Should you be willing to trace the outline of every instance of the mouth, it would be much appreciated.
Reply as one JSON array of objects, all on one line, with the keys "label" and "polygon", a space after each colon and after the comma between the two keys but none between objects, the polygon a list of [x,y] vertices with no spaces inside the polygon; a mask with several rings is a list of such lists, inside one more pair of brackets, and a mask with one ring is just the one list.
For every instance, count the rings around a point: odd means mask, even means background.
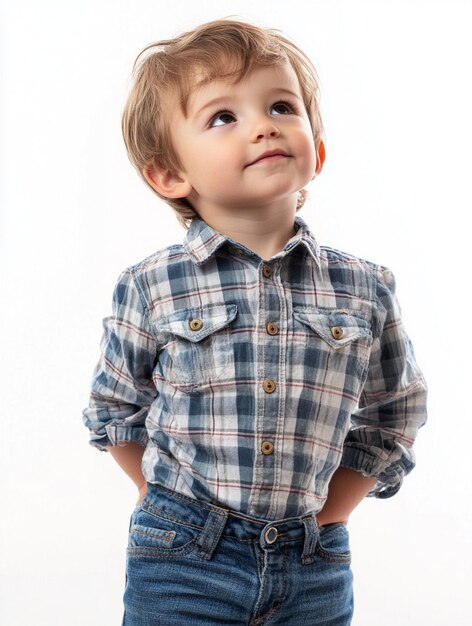
[{"label": "mouth", "polygon": [[290,156],[284,151],[280,149],[276,149],[274,150],[270,150],[265,152],[258,157],[252,162],[247,165],[249,166],[254,165],[260,163],[265,163],[272,162],[286,158]]}]

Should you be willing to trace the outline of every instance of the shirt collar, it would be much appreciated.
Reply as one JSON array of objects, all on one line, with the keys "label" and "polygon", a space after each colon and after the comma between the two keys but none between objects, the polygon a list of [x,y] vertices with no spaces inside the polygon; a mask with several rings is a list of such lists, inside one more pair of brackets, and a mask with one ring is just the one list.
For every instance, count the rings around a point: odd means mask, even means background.
[{"label": "shirt collar", "polygon": [[[191,223],[184,240],[184,247],[194,263],[198,265],[204,264],[221,246],[228,242],[244,251],[248,254],[255,254],[246,247],[215,230],[205,222],[199,218],[194,218]],[[320,249],[318,244],[305,221],[297,215],[294,222],[295,233],[287,242],[282,251],[272,258],[279,258],[284,256],[300,244],[304,245],[320,268]]]}]

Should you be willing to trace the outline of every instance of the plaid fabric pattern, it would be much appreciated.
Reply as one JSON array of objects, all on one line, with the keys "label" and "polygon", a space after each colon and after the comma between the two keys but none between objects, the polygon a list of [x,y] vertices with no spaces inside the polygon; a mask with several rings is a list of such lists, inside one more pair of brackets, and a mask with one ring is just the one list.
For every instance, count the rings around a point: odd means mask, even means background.
[{"label": "plaid fabric pattern", "polygon": [[426,385],[404,327],[395,291],[395,279],[389,269],[328,247],[320,247],[304,221],[296,215],[295,234],[280,253],[265,261],[246,247],[217,232],[200,219],[193,220],[182,245],[169,246],[121,272],[113,292],[113,315],[104,318],[101,355],[93,374],[89,406],[82,412],[92,445],[101,450],[133,440],[145,446],[142,468],[145,479],[186,495],[266,519],[279,519],[322,510],[331,476],[339,464],[378,479],[369,496],[390,497],[399,490],[404,476],[416,465],[412,447],[419,428],[426,422]]}]

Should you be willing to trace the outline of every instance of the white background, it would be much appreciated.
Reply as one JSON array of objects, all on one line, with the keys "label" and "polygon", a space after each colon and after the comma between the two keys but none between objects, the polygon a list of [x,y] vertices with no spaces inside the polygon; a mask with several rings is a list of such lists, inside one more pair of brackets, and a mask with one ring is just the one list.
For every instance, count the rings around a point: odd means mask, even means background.
[{"label": "white background", "polygon": [[171,211],[144,186],[127,160],[120,132],[120,117],[133,61],[143,46],[209,20],[230,15],[283,30],[311,56],[320,75],[327,150],[326,166],[311,188],[311,198],[301,213],[321,242],[393,268],[405,321],[430,388],[429,419],[416,442],[417,466],[396,496],[388,500],[365,499],[350,518],[356,605],[353,626],[464,626],[472,624],[470,468],[471,415],[469,217],[471,202],[471,1],[215,1],[83,0],[55,1],[12,0],[1,2],[1,332],[0,469],[1,484],[0,621],[3,626],[118,626],[121,621],[128,522],[137,497],[134,486],[108,454],[92,449],[81,417],[98,352],[102,318],[111,313],[111,292],[121,270],[168,244],[181,242],[185,233]]}]

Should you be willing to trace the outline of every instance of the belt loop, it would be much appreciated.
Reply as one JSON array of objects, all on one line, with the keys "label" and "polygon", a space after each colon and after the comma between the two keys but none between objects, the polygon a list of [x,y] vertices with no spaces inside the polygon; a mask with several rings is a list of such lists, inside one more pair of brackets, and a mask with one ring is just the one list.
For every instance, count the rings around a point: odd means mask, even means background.
[{"label": "belt loop", "polygon": [[200,548],[197,553],[197,556],[207,560],[211,559],[214,551],[224,529],[228,516],[228,512],[225,510],[212,509],[209,514],[202,530],[197,540],[197,544]]},{"label": "belt loop", "polygon": [[318,541],[319,533],[318,527],[316,522],[315,513],[302,518],[305,529],[305,536],[303,550],[301,557],[302,564],[311,564],[314,560],[315,549]]}]

